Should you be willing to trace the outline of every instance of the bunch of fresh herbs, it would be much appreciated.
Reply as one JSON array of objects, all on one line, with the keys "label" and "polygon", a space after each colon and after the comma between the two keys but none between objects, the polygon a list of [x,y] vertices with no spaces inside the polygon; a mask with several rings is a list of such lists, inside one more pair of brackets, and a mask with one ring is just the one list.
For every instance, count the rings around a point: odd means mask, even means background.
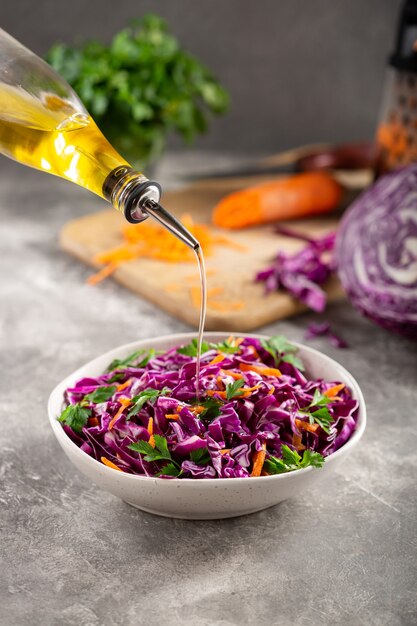
[{"label": "bunch of fresh herbs", "polygon": [[46,59],[62,77],[66,79],[78,94],[88,110],[112,144],[129,160],[144,164],[160,154],[165,145],[167,134],[172,131],[178,133],[188,142],[208,128],[208,114],[222,114],[228,109],[228,94],[205,65],[183,49],[178,41],[169,31],[166,22],[154,14],[148,14],[116,34],[109,45],[94,41],[88,41],[80,47],[74,47],[61,43],[54,45],[48,53]]}]

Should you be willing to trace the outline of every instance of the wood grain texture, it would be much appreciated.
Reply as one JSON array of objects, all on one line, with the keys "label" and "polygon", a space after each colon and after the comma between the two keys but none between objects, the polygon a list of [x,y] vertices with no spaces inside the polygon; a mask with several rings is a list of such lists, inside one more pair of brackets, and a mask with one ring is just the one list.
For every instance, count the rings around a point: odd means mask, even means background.
[{"label": "wood grain texture", "polygon": [[[248,230],[231,232],[213,228],[214,234],[222,234],[245,249],[243,250],[223,245],[215,246],[212,255],[206,259],[209,289],[219,288],[215,300],[224,303],[225,311],[216,310],[208,304],[206,329],[211,330],[249,331],[304,310],[302,306],[287,294],[279,292],[265,296],[263,285],[254,283],[253,279],[256,272],[267,265],[279,249],[289,252],[298,250],[304,243],[277,235],[271,225]],[[182,263],[170,263],[147,259],[139,259],[129,262],[117,269],[113,276],[119,283],[196,328],[198,322],[199,310],[193,303],[192,288],[199,286],[197,264],[192,262]],[[93,259],[99,253],[121,244],[121,228],[125,221],[115,210],[106,210],[70,222],[61,230],[60,243],[64,250],[91,266],[96,266]],[[185,188],[164,194],[163,203],[166,208],[179,217],[182,213],[191,213],[195,220],[202,223],[209,223],[213,206],[225,194],[249,185],[246,178],[201,181]],[[317,218],[309,220],[296,221],[286,225],[314,236],[323,234],[335,229],[337,225],[337,218]],[[341,288],[337,280],[333,279],[326,288],[330,301],[342,296]],[[263,181],[265,177],[251,178],[251,184]],[[238,302],[243,304],[239,309]]]}]

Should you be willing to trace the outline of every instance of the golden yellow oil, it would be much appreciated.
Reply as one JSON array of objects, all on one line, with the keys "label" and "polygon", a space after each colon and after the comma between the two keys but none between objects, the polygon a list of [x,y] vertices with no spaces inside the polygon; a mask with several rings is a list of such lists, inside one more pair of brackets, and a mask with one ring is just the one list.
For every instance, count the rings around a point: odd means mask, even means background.
[{"label": "golden yellow oil", "polygon": [[53,94],[44,93],[41,98],[35,98],[20,88],[1,84],[0,89],[0,151],[7,156],[27,165],[69,180],[103,197],[102,187],[107,176],[113,169],[123,164],[128,165],[125,160],[115,151],[102,134],[91,117],[82,109],[78,109],[71,103]]}]

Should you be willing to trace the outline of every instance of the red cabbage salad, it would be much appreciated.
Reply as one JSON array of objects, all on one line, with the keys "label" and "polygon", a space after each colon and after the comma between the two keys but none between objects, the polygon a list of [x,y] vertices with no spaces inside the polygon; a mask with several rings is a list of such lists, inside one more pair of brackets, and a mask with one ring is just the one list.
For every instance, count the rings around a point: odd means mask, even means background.
[{"label": "red cabbage salad", "polygon": [[82,451],[114,470],[148,477],[201,479],[208,478],[241,478],[279,474],[311,466],[320,467],[326,457],[345,444],[355,430],[358,416],[358,403],[343,382],[309,379],[295,347],[280,335],[266,339],[232,337],[218,344],[203,342],[198,391],[196,378],[197,344],[195,338],[188,344],[160,353],[153,350],[138,350],[126,358],[114,360],[102,376],[83,378],[64,392],[65,407],[59,419],[65,432]]}]

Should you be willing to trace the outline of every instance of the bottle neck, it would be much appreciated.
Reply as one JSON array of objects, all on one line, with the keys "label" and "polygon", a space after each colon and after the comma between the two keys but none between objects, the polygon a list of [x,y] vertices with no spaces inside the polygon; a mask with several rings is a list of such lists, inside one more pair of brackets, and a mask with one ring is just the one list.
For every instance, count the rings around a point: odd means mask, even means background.
[{"label": "bottle neck", "polygon": [[143,203],[147,200],[151,200],[158,203],[161,195],[161,189],[159,184],[150,180],[140,172],[134,170],[128,166],[123,165],[112,170],[105,180],[103,186],[103,194],[106,200],[112,204],[117,210],[124,214],[125,218],[131,223],[138,223],[146,219],[150,214],[142,210]]}]

